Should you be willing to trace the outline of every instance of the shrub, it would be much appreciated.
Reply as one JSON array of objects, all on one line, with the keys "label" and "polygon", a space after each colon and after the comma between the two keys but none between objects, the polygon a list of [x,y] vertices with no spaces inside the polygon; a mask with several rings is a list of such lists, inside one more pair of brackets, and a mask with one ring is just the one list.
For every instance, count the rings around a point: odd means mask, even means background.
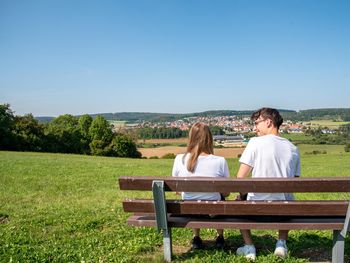
[{"label": "shrub", "polygon": [[345,153],[346,152],[350,152],[350,143],[347,143],[344,148]]},{"label": "shrub", "polygon": [[130,136],[125,134],[120,134],[113,138],[112,142],[109,146],[109,155],[119,157],[141,158],[141,154],[137,149],[136,144],[135,144]]},{"label": "shrub", "polygon": [[314,154],[312,155],[323,154],[327,154],[327,151],[325,150],[322,151],[318,150],[314,150],[310,152],[305,152],[305,155],[309,155]]},{"label": "shrub", "polygon": [[157,156],[153,156],[149,157],[149,159],[159,159],[159,157]]},{"label": "shrub", "polygon": [[164,155],[160,158],[165,159],[175,159],[176,155],[173,153],[168,153]]}]

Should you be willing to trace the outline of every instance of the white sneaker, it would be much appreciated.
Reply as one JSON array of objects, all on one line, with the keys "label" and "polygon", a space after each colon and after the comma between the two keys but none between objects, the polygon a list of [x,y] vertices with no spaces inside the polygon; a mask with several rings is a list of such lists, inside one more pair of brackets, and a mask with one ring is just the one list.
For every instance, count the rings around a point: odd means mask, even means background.
[{"label": "white sneaker", "polygon": [[240,256],[246,256],[244,257],[250,260],[255,261],[256,255],[256,250],[254,245],[245,245],[243,246],[238,248],[236,252],[237,255]]},{"label": "white sneaker", "polygon": [[276,247],[274,252],[274,256],[275,255],[283,259],[285,259],[287,257],[288,249],[286,244],[286,240],[281,240],[281,239],[276,242]]}]

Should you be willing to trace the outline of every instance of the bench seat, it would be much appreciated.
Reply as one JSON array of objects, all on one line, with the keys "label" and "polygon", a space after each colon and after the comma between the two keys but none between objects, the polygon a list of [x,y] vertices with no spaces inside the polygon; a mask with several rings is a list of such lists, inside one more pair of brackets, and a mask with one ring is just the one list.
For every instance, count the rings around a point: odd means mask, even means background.
[{"label": "bench seat", "polygon": [[349,230],[350,212],[349,200],[304,200],[282,201],[235,201],[231,200],[221,201],[195,201],[173,200],[166,198],[165,192],[236,192],[278,193],[282,192],[289,193],[337,193],[341,192],[350,193],[350,177],[291,178],[279,179],[264,178],[246,179],[190,177],[177,177],[126,176],[119,178],[120,190],[133,190],[152,191],[154,199],[138,199],[128,198],[123,201],[124,212],[132,213],[127,220],[127,225],[139,227],[155,227],[163,233],[164,253],[165,261],[171,262],[172,252],[172,245],[171,228],[178,228],[242,229],[280,230],[333,230],[332,263],[339,263],[344,262],[344,250],[346,234]]},{"label": "bench seat", "polygon": [[[216,218],[180,215],[176,215],[168,214],[168,221],[169,227],[180,228],[201,228],[224,229],[252,229],[275,230],[342,230],[344,226],[344,221],[345,217],[289,217],[283,218],[270,216],[265,220],[263,216],[258,219],[256,217],[233,217],[221,216]],[[142,227],[157,227],[157,224],[155,214],[137,214],[130,216],[127,220],[127,224],[131,226]]]}]

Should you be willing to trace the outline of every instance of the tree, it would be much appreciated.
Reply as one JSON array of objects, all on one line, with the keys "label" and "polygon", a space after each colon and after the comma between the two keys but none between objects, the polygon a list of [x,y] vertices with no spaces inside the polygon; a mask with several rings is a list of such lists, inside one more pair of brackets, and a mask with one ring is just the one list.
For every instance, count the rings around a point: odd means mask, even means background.
[{"label": "tree", "polygon": [[209,126],[209,128],[212,134],[215,135],[224,135],[225,133],[222,127],[216,126]]},{"label": "tree", "polygon": [[91,125],[93,121],[93,119],[90,115],[86,114],[85,114],[81,116],[80,117],[78,120],[78,124],[82,134],[87,137],[89,136],[89,130]]},{"label": "tree", "polygon": [[33,116],[32,114],[27,114],[23,116],[16,116],[15,121],[14,130],[13,130],[16,142],[16,150],[27,151],[43,151],[43,143],[45,139],[44,128]]},{"label": "tree", "polygon": [[350,152],[350,142],[346,143],[346,144],[344,148],[345,152]]},{"label": "tree", "polygon": [[143,155],[138,151],[135,143],[130,136],[129,136],[125,134],[121,134],[116,136],[115,136],[109,146],[109,151],[108,151],[110,156],[123,157],[139,158]]},{"label": "tree", "polygon": [[86,154],[90,154],[90,148],[89,143],[90,145],[91,139],[89,134],[89,130],[93,120],[91,116],[87,114],[83,115],[78,119],[78,125],[82,138],[81,136],[81,141],[82,153]]},{"label": "tree", "polygon": [[346,125],[342,125],[339,127],[339,131],[343,134],[346,135],[350,135],[350,124],[344,124]]},{"label": "tree", "polygon": [[14,137],[12,131],[15,122],[14,117],[15,119],[13,112],[10,108],[10,104],[0,104],[0,150],[8,150],[13,149]]},{"label": "tree", "polygon": [[108,155],[109,151],[108,147],[111,141],[112,141],[113,135],[110,124],[108,122],[105,118],[101,116],[97,116],[92,122],[90,127],[89,130],[89,136],[91,140],[90,144],[89,144],[92,156],[93,155]]},{"label": "tree", "polygon": [[78,126],[78,119],[72,115],[66,114],[58,117],[51,121],[48,126],[46,131],[48,135],[51,139],[50,143],[52,143],[50,150],[54,152],[73,153],[82,153],[81,139],[82,137],[80,130]]}]

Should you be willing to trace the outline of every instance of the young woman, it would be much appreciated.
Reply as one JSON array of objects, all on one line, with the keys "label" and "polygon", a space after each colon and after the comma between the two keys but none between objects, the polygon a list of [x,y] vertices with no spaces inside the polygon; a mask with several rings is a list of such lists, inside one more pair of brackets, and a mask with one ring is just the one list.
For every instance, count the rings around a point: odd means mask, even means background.
[{"label": "young woman", "polygon": [[[188,144],[186,153],[177,155],[175,159],[172,172],[172,176],[177,177],[191,177],[195,176],[200,177],[229,177],[229,169],[226,160],[222,157],[213,155],[213,138],[208,126],[202,123],[195,123],[190,130]],[[229,195],[229,193],[221,193],[187,192],[181,193],[183,200],[213,200],[218,201]],[[192,242],[192,248],[197,249],[202,247],[202,241],[200,237],[200,229],[193,229],[194,236]],[[224,245],[223,229],[217,229],[218,235],[216,239],[216,246],[221,249]]]}]

